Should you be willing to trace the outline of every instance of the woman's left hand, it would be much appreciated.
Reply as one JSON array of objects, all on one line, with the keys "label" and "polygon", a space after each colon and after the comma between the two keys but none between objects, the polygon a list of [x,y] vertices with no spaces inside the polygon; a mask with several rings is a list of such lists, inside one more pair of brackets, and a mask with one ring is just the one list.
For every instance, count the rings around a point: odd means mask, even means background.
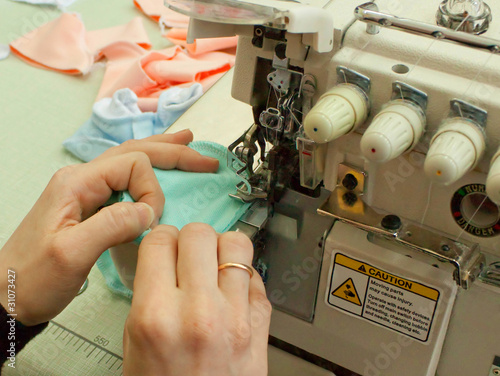
[{"label": "woman's left hand", "polygon": [[[133,240],[143,232],[158,223],[164,204],[164,197],[152,168],[172,169],[176,168],[188,171],[205,172],[215,172],[218,168],[218,160],[203,156],[186,146],[193,138],[191,131],[182,131],[175,134],[153,136],[143,140],[132,140],[110,149],[89,163],[64,167],[56,173],[31,210],[0,252],[0,302],[9,313],[13,313],[8,303],[8,270],[15,271],[15,307],[16,319],[25,325],[34,325],[50,320],[63,310],[76,295],[99,256],[110,247]],[[113,191],[128,190],[137,203],[116,203],[97,211],[111,196]]]}]

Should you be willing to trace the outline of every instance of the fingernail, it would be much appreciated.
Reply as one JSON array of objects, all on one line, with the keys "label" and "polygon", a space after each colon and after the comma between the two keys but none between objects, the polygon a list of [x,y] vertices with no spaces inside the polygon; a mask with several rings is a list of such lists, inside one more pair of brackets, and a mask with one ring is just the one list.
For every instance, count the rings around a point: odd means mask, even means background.
[{"label": "fingernail", "polygon": [[155,213],[152,207],[146,203],[140,202],[135,204],[137,204],[137,210],[138,210],[141,217],[141,221],[144,225],[144,228],[150,228],[155,218]]}]

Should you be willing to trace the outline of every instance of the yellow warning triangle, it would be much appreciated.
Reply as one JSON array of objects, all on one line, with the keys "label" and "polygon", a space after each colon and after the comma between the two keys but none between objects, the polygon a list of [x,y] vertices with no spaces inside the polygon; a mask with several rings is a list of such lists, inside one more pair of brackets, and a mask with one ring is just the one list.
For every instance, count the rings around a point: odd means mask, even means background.
[{"label": "yellow warning triangle", "polygon": [[331,294],[337,297],[357,305],[360,306],[362,305],[360,301],[359,296],[352,280],[352,278],[349,278],[344,282]]}]

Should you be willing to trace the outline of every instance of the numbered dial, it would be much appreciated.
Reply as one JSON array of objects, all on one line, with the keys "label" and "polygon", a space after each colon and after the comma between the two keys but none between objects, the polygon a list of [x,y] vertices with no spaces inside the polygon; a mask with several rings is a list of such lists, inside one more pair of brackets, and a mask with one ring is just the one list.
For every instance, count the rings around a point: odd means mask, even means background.
[{"label": "numbered dial", "polygon": [[433,181],[447,185],[456,181],[473,168],[481,158],[485,149],[485,138],[481,128],[472,121],[462,118],[454,118],[446,121],[440,128],[431,141],[430,148],[427,154],[424,166],[425,173]]},{"label": "numbered dial", "polygon": [[379,114],[377,114],[361,139],[361,151],[366,158],[372,161],[382,163],[394,159],[403,153],[412,149],[418,142],[423,132],[425,125],[425,116],[420,107],[408,101],[402,100],[395,100],[390,102]]},{"label": "numbered dial", "polygon": [[314,141],[318,143],[325,143],[333,140],[352,131],[364,122],[369,111],[368,99],[366,95],[358,86],[351,84],[340,84],[321,96],[318,102],[307,115],[304,121],[304,129],[307,136]]}]

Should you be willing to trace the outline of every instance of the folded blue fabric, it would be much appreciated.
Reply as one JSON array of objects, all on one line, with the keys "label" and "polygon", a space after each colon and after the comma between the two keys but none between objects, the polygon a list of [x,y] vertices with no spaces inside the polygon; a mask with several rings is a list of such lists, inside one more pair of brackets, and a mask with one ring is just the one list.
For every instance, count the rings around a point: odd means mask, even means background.
[{"label": "folded blue fabric", "polygon": [[203,93],[202,86],[197,83],[188,88],[172,88],[165,91],[159,97],[157,112],[141,112],[137,104],[138,99],[136,94],[131,89],[120,89],[110,98],[104,98],[94,104],[91,118],[79,128],[75,134],[63,142],[63,146],[74,155],[87,162],[98,156],[111,147],[116,146],[130,139],[140,139],[162,133],[178,119]]},{"label": "folded blue fabric", "polygon": [[[222,233],[228,230],[242,215],[248,209],[249,205],[229,197],[229,193],[235,193],[235,186],[242,180],[227,165],[227,150],[224,146],[210,142],[200,141],[189,144],[190,147],[204,155],[219,159],[220,165],[218,173],[198,173],[175,170],[163,170],[155,169],[155,173],[165,195],[165,202],[164,211],[159,223],[176,226],[179,230],[187,224],[193,222],[201,222],[211,225],[217,232]],[[115,292],[131,299],[133,293],[122,284],[108,250],[97,261],[98,267],[105,277],[107,285]],[[127,192],[121,192],[120,201],[134,201]],[[148,232],[144,232],[135,242],[139,243]]]}]

